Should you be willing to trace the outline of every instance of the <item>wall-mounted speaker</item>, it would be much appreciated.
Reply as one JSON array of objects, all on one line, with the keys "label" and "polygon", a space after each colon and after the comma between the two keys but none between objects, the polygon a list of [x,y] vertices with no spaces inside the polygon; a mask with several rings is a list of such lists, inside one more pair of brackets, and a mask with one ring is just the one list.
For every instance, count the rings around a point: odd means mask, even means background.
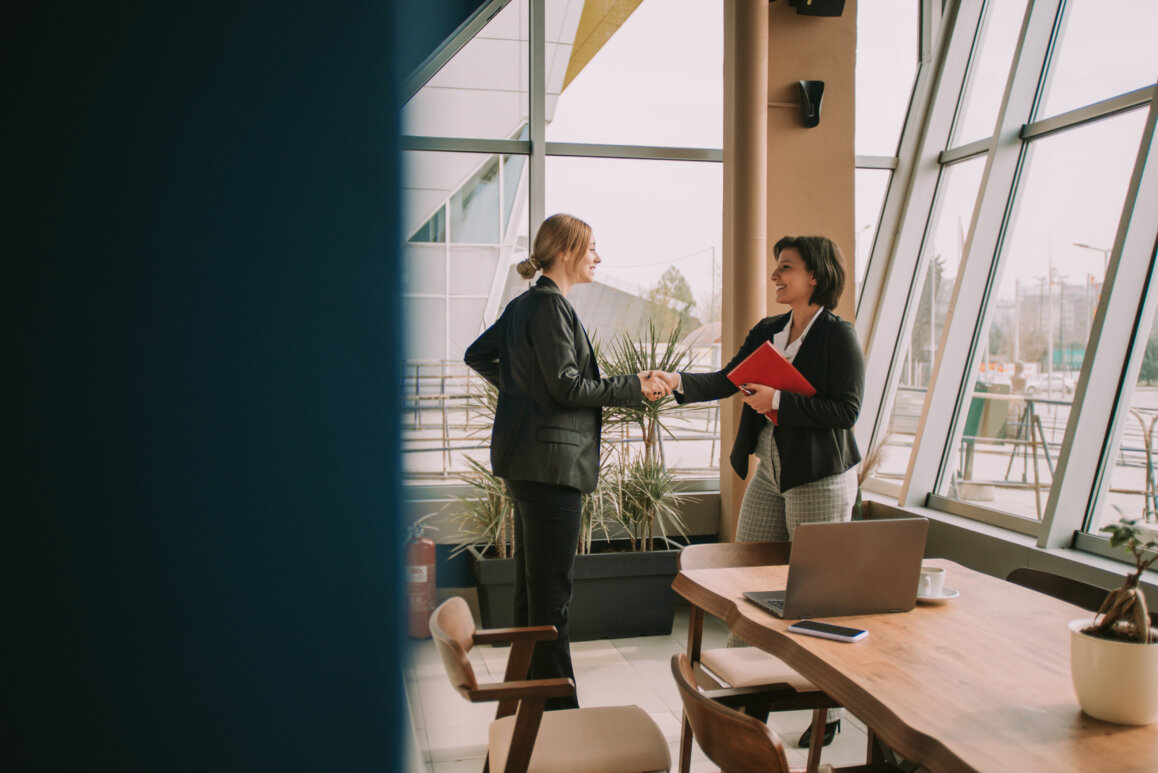
[{"label": "wall-mounted speaker", "polygon": [[844,8],[845,0],[789,0],[789,6],[797,8],[797,13],[803,15],[830,17],[838,17],[842,15]]},{"label": "wall-mounted speaker", "polygon": [[824,89],[824,82],[815,80],[800,80],[799,84],[801,88],[801,103],[803,124],[804,128],[813,128],[819,124],[820,120],[821,103]]}]

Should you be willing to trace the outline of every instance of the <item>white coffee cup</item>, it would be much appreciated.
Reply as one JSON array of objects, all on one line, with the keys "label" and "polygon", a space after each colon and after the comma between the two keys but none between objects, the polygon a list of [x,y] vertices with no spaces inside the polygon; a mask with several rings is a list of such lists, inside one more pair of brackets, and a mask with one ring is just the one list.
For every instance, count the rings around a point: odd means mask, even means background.
[{"label": "white coffee cup", "polygon": [[945,576],[946,572],[943,568],[927,566],[922,566],[920,572],[920,577],[917,594],[922,597],[933,598],[941,597],[943,595]]}]

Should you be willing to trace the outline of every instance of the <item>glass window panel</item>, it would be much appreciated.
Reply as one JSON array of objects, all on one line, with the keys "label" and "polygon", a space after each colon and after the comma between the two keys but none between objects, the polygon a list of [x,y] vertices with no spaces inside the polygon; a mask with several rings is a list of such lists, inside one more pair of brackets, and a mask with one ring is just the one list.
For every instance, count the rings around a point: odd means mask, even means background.
[{"label": "glass window panel", "polygon": [[[1158,319],[1157,317],[1138,353],[1142,360],[1137,381],[1124,415],[1119,417],[1122,427],[1119,445],[1109,464],[1109,491],[1101,510],[1092,521],[1090,532],[1098,533],[1102,526],[1116,522],[1120,517],[1138,518],[1150,521],[1158,520],[1158,493],[1155,489],[1155,482],[1158,477],[1154,454],[1158,449]],[[1100,287],[1090,289],[1100,292]]]},{"label": "glass window panel", "polygon": [[[477,204],[465,201],[480,195],[485,199],[489,196],[496,198],[487,205],[494,207],[492,233],[497,229],[498,216],[497,207],[498,185],[495,171],[491,170],[494,191],[486,189],[483,172],[492,162],[497,164],[497,158],[473,153],[452,153],[421,151],[407,151],[402,153],[402,204],[403,232],[409,240],[425,228],[440,209],[444,210],[448,202],[458,194],[456,207],[483,205],[481,199]],[[451,219],[461,219],[462,212],[451,212]],[[489,238],[488,243],[496,243],[498,238]],[[441,230],[445,233],[447,225],[440,225]],[[455,233],[462,232],[460,225]]]},{"label": "glass window panel", "polygon": [[862,155],[895,156],[912,92],[918,63],[919,23],[919,3],[912,0],[873,0],[857,3],[856,106],[855,153]]},{"label": "glass window panel", "polygon": [[500,247],[483,248],[452,246],[450,250],[449,291],[451,295],[462,295],[485,296],[489,294],[500,252]]},{"label": "glass window panel", "polygon": [[433,76],[401,110],[402,132],[407,135],[496,139],[510,137],[528,117],[527,29],[527,0],[513,0]]},{"label": "glass window panel", "polygon": [[[673,267],[683,276],[692,294],[692,306],[712,305],[704,290],[719,282],[718,273],[721,262],[722,206],[722,165],[715,163],[557,157],[547,157],[546,212],[568,212],[591,224],[602,261],[595,276],[624,304],[612,302],[611,295],[592,306],[590,314],[581,316],[589,332],[606,338],[646,323],[646,310],[657,311],[643,297],[660,283],[664,272]],[[692,322],[702,322],[699,311],[692,307]],[[671,290],[686,301],[685,292]]]},{"label": "glass window panel", "polygon": [[446,213],[445,206],[440,206],[433,216],[410,237],[409,241],[416,243],[437,243],[446,241]]},{"label": "glass window panel", "polygon": [[[572,38],[575,45],[569,53],[559,48],[559,56],[566,54],[567,64],[549,62],[548,92],[558,93],[557,101],[547,97],[548,120],[547,137],[548,141],[722,148],[723,82],[723,0],[644,0],[632,11],[621,10],[631,3],[609,4],[587,3],[584,10],[592,16],[578,23]],[[602,6],[612,6],[595,26],[595,12]],[[557,89],[552,89],[555,79],[563,75]]]},{"label": "glass window panel", "polygon": [[908,467],[918,422],[925,403],[934,362],[938,354],[952,291],[961,261],[964,239],[973,217],[977,195],[986,158],[976,157],[945,168],[939,184],[933,215],[922,251],[923,270],[916,278],[921,284],[910,334],[892,374],[896,384],[887,432],[875,476],[886,479],[903,479]]},{"label": "glass window panel", "polygon": [[503,156],[503,226],[505,231],[511,227],[516,202],[526,202],[526,190],[523,184],[523,171],[526,167],[527,158],[523,156]]},{"label": "glass window panel", "polygon": [[457,298],[451,300],[451,311],[449,323],[448,358],[451,362],[460,362],[466,349],[478,336],[483,330],[483,319],[486,306],[486,299],[471,299]]},{"label": "glass window panel", "polygon": [[951,144],[955,147],[992,136],[1010,72],[1013,54],[1019,38],[1026,6],[1025,0],[1004,0],[987,3],[967,75],[964,96],[958,114]]},{"label": "glass window panel", "polygon": [[496,243],[500,242],[499,183],[499,163],[497,155],[488,158],[466,183],[452,195],[450,202],[450,241],[457,243]]},{"label": "glass window panel", "polygon": [[1053,54],[1048,68],[1040,106],[1037,111],[1037,118],[1049,117],[1133,90],[1154,84],[1158,73],[1158,48],[1154,41],[1154,30],[1158,29],[1158,4],[1152,0],[1118,0],[1110,4],[1099,0],[1067,0]]},{"label": "glass window panel", "polygon": [[403,301],[406,324],[405,359],[409,361],[415,360],[426,361],[440,361],[446,358],[446,300],[442,298],[416,298],[412,296],[404,296]]},{"label": "glass window panel", "polygon": [[885,195],[891,178],[890,170],[866,169],[857,169],[855,173],[855,215],[856,225],[854,265],[857,299],[865,276],[871,251],[875,238]]},{"label": "glass window panel", "polygon": [[1102,256],[1080,246],[1113,243],[1147,111],[1138,110],[1036,140],[1029,146],[1011,221],[1002,249],[1000,281],[991,294],[985,313],[976,360],[972,364],[972,392],[957,423],[958,441],[949,447],[948,471],[940,489],[944,496],[972,501],[1024,518],[1039,519],[1046,501],[1068,421],[1074,415],[1073,388],[1082,365],[1097,297],[1092,288],[1104,280],[1105,264]]},{"label": "glass window panel", "polygon": [[[666,331],[679,320],[701,366],[719,365],[719,349],[722,273],[722,163],[547,157],[547,183],[545,191],[547,213],[568,212],[590,223],[602,261],[596,272],[596,283],[574,287],[568,296],[592,339],[606,346],[619,334],[639,337],[647,331],[649,321]],[[718,470],[717,430],[715,424],[717,402],[689,409],[672,426],[676,438],[663,438],[666,464],[683,472]]]},{"label": "glass window panel", "polygon": [[441,245],[437,246],[423,246],[409,244],[404,247],[402,254],[403,294],[434,294],[443,295],[446,291],[446,247]]}]

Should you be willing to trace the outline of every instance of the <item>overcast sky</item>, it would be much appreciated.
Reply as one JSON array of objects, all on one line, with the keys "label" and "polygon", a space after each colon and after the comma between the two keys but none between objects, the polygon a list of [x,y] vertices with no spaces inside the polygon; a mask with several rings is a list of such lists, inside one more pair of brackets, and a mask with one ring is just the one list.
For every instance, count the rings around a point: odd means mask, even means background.
[{"label": "overcast sky", "polygon": [[[645,0],[559,98],[547,139],[562,141],[720,148],[722,144],[722,0]],[[548,160],[547,212],[568,211],[592,223],[607,275],[643,287],[653,284],[665,265],[676,264],[699,293],[713,281],[712,261],[719,263],[723,174],[719,164],[552,158]],[[1019,256],[1005,271],[1009,295],[1015,279],[1027,283],[1044,274],[1047,260],[1073,283],[1092,273],[1102,278],[1102,254],[1074,246],[1075,242],[1111,248],[1144,117],[1143,111],[1042,140],[1034,151],[1009,248]],[[1158,1],[1120,0],[1111,15],[1096,0],[1069,0],[1068,22],[1040,114],[1052,115],[1151,84],[1158,75],[1158,49],[1149,38],[1158,25]],[[858,21],[857,107],[856,152],[861,155],[894,155],[917,67],[917,0],[861,0]],[[862,172],[858,175],[856,221],[857,249],[867,251],[887,174]],[[1009,61],[1005,52],[983,77],[994,84],[979,90],[973,110],[978,137],[992,131]],[[996,3],[1000,32],[985,41],[989,52],[1011,51],[1016,42],[1024,0]],[[934,249],[944,255],[958,250],[957,228],[944,228]],[[968,213],[970,200],[949,205]]]}]

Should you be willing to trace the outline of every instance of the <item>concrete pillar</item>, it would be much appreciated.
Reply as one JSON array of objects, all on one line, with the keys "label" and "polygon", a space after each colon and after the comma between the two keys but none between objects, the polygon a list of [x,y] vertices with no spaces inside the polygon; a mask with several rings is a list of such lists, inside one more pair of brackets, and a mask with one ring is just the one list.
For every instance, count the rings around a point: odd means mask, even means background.
[{"label": "concrete pillar", "polygon": [[[738,349],[749,329],[761,318],[787,310],[770,299],[771,245],[783,235],[824,235],[834,240],[845,257],[846,287],[835,313],[854,321],[854,289],[855,80],[857,0],[848,0],[841,18],[800,16],[789,3],[763,0],[726,0],[724,23],[725,44],[724,137],[724,301],[722,356],[726,362]],[[732,472],[729,458],[743,403],[732,397],[721,405],[721,540],[731,540],[746,484]],[[825,81],[820,126],[802,127],[799,80]]]},{"label": "concrete pillar", "polygon": [[[837,244],[845,259],[846,278],[845,291],[835,311],[842,318],[854,322],[855,156],[855,81],[857,0],[847,0],[841,18],[803,16],[785,2],[772,3],[768,69],[770,107],[767,114],[768,216],[768,237],[770,246],[784,235],[825,235]],[[825,83],[819,127],[802,127],[799,80],[819,80]],[[784,312],[786,308],[772,302],[767,310],[770,315]]]},{"label": "concrete pillar", "polygon": [[[738,349],[749,329],[766,314],[767,296],[766,258],[768,249],[767,208],[767,159],[769,4],[766,0],[728,0],[725,5],[725,67],[724,210],[724,307],[722,348],[725,361]],[[731,539],[745,485],[731,469],[729,457],[742,406],[737,398],[723,401],[721,417],[721,540]]]}]

